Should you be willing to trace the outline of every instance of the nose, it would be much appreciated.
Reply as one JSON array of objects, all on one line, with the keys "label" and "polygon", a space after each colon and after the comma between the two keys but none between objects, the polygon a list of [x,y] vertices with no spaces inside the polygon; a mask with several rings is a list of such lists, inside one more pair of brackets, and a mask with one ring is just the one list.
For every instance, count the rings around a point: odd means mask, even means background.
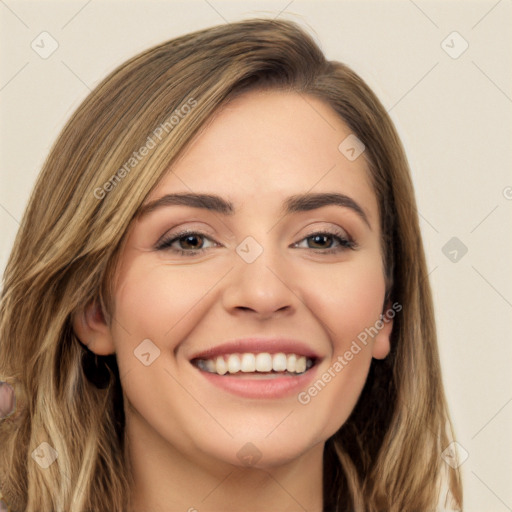
[{"label": "nose", "polygon": [[247,314],[256,319],[267,319],[277,316],[285,316],[293,314],[297,309],[299,299],[294,289],[294,284],[297,280],[292,274],[291,270],[277,250],[264,247],[262,253],[250,264],[237,255],[235,267],[228,275],[223,295],[223,303],[226,310],[233,315]]}]

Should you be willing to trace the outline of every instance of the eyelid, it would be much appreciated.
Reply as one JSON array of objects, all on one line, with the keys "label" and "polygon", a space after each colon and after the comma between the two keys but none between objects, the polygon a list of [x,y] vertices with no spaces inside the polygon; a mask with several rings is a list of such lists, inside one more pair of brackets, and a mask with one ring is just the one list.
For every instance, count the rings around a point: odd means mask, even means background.
[{"label": "eyelid", "polygon": [[316,235],[323,235],[338,239],[339,247],[337,248],[318,249],[312,248],[307,248],[313,251],[325,254],[340,252],[347,249],[355,250],[359,247],[357,243],[351,235],[343,229],[338,226],[331,228],[319,228],[315,229],[301,237],[299,241],[292,244],[295,247],[309,238]]},{"label": "eyelid", "polygon": [[184,236],[188,234],[199,234],[206,237],[214,237],[213,233],[206,227],[199,227],[194,225],[190,227],[184,227],[176,226],[169,229],[159,238],[155,245],[156,246],[160,245],[162,241],[166,241],[170,239],[179,237]]},{"label": "eyelid", "polygon": [[[315,234],[324,234],[335,235],[347,240],[351,242],[355,245],[357,245],[355,239],[348,230],[335,223],[323,221],[316,221],[305,227],[306,233],[301,236],[301,240]],[[301,231],[298,233],[302,233],[302,229]]]},{"label": "eyelid", "polygon": [[328,223],[324,223],[324,225],[319,226],[316,224],[312,227],[307,229],[308,233],[304,237],[310,236],[313,234],[326,232],[327,233],[336,234],[348,239],[352,239],[351,235],[343,228],[337,225]]},{"label": "eyelid", "polygon": [[[211,241],[218,246],[219,244],[210,234],[206,233],[199,229],[186,228],[177,232],[171,233],[168,232],[161,237],[155,245],[155,250],[165,250],[171,247],[165,247],[167,244],[175,242],[181,238],[191,235],[198,235],[202,237]],[[191,253],[204,251],[206,249],[198,249],[196,250],[185,251],[181,250],[181,251]],[[180,251],[180,248],[175,251]]]}]

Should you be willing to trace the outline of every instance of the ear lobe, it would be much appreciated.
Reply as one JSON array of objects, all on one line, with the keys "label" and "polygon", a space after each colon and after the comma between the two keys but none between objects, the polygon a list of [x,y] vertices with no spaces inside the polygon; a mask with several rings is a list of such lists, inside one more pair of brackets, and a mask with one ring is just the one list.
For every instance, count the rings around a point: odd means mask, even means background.
[{"label": "ear lobe", "polygon": [[372,357],[376,359],[382,359],[386,358],[390,351],[390,340],[393,324],[393,319],[388,316],[387,313],[391,307],[390,301],[388,301],[384,309],[382,317],[379,323],[380,329],[376,336],[374,337],[372,351]]},{"label": "ear lobe", "polygon": [[74,332],[78,339],[94,353],[101,356],[115,353],[115,348],[110,329],[106,322],[101,306],[97,300],[93,300],[84,309],[79,310],[72,314],[72,324]]}]

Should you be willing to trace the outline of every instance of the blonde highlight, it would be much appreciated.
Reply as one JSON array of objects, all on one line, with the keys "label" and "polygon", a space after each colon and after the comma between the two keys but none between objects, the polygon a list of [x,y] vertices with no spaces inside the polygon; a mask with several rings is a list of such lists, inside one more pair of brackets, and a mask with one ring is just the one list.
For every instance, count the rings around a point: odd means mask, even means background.
[{"label": "blonde highlight", "polygon": [[[106,383],[102,388],[84,369],[84,359],[91,356],[72,330],[71,317],[92,301],[98,301],[108,322],[115,321],[115,286],[118,260],[131,225],[141,205],[189,143],[226,102],[254,88],[277,88],[319,98],[332,107],[366,147],[370,176],[379,203],[387,299],[403,304],[403,311],[395,318],[389,357],[381,361],[373,360],[365,387],[350,418],[324,446],[324,510],[382,511],[434,510],[439,499],[441,474],[447,470],[449,490],[455,507],[462,508],[462,487],[458,470],[444,467],[440,454],[454,438],[442,383],[432,299],[410,172],[403,147],[386,110],[362,79],[345,65],[327,60],[311,37],[291,21],[254,19],[199,31],[163,43],[128,60],[98,85],[69,120],[53,147],[35,184],[6,268],[0,307],[0,379],[14,384],[18,403],[16,414],[0,424],[0,489],[14,511],[86,512],[104,510],[123,512],[129,509],[130,469],[124,452],[122,391],[115,356],[92,361],[102,365]],[[155,130],[192,99],[197,104],[174,124],[150,152],[110,187],[112,179]],[[42,442],[48,442],[59,454],[54,464],[42,472],[30,455]],[[98,187],[106,192],[98,198]]]}]

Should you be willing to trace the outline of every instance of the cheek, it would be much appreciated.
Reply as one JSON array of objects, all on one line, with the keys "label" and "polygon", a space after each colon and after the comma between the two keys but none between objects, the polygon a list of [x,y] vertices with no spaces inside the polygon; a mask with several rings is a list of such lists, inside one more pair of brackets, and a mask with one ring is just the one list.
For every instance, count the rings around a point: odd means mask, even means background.
[{"label": "cheek", "polygon": [[[201,321],[209,306],[209,295],[215,288],[219,281],[219,277],[226,273],[226,268],[206,266],[202,269],[196,265],[184,266],[173,266],[160,261],[155,262],[141,256],[128,260],[118,282],[115,294],[115,312],[112,329],[118,363],[121,376],[144,369],[152,369],[156,367],[166,368],[172,371],[176,370],[177,362],[175,355],[178,346]],[[145,387],[153,387],[153,382],[145,380]],[[144,361],[139,354],[149,354]],[[144,362],[150,362],[148,367],[143,366]]]},{"label": "cheek", "polygon": [[113,325],[113,334],[123,391],[131,414],[137,414],[146,419],[153,427],[175,443],[184,446],[190,443],[188,434],[184,433],[189,422],[188,416],[201,416],[202,411],[197,408],[176,374],[179,369],[173,352],[180,342],[200,321],[208,301],[203,300],[225,272],[212,272],[211,266],[204,272],[195,265],[177,268],[162,263],[152,264],[140,257],[140,261],[132,261],[118,282],[116,293],[115,314]]},{"label": "cheek", "polygon": [[202,272],[200,268],[190,267],[173,268],[164,264],[151,265],[133,265],[120,283],[116,295],[116,321],[124,327],[126,332],[132,333],[136,336],[147,338],[153,338],[157,344],[164,343],[169,343],[169,339],[174,339],[172,332],[179,329],[180,324],[194,318],[200,308],[200,303],[218,279],[215,273],[209,272]]},{"label": "cheek", "polygon": [[379,318],[382,311],[385,289],[385,282],[379,260],[375,258],[366,258],[361,261],[348,262],[340,265],[338,269],[321,270],[321,273],[312,273],[310,277],[311,283],[310,290],[314,290],[309,297],[312,304],[311,309],[319,315],[320,323],[326,327],[326,335],[330,338],[333,351],[338,353],[345,350],[347,343],[356,338],[364,329],[374,325]]},{"label": "cheek", "polygon": [[324,426],[319,439],[331,436],[344,424],[355,406],[365,383],[372,357],[372,334],[368,334],[380,317],[385,290],[385,283],[378,257],[362,262],[341,264],[335,273],[331,271],[328,278],[318,272],[310,276],[311,282],[323,283],[322,287],[309,287],[316,292],[309,294],[310,310],[316,312],[319,323],[323,325],[330,340],[330,353],[318,368],[318,374],[314,382],[298,398],[299,403],[311,414],[319,419],[319,424]]},{"label": "cheek", "polygon": [[[115,303],[115,315],[112,329],[117,358],[121,377],[130,373],[131,377],[142,370],[151,370],[157,367],[168,368],[172,372],[176,365],[174,352],[179,343],[200,320],[207,303],[204,299],[223,273],[211,272],[203,272],[195,266],[177,268],[161,263],[149,263],[140,258],[129,265],[118,282]],[[146,387],[152,387],[154,376],[144,382]],[[149,367],[142,366],[147,362],[151,363]],[[152,372],[146,372],[149,378]]]}]

